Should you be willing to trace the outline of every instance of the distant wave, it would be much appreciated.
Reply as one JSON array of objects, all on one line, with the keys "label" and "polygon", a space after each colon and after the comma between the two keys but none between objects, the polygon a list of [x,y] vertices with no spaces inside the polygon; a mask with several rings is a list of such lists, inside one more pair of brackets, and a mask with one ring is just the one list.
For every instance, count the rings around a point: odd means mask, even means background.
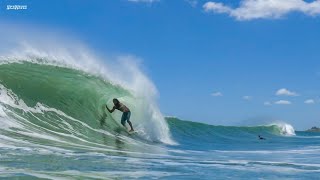
[{"label": "distant wave", "polygon": [[167,121],[170,126],[172,132],[177,136],[181,136],[193,138],[198,138],[203,140],[201,141],[213,141],[213,139],[216,141],[222,140],[220,141],[230,140],[237,141],[241,141],[249,139],[256,139],[257,135],[276,136],[295,136],[295,131],[292,125],[285,123],[276,123],[268,125],[250,126],[222,126],[210,125],[202,123],[188,121],[184,121],[174,117],[166,117]]}]

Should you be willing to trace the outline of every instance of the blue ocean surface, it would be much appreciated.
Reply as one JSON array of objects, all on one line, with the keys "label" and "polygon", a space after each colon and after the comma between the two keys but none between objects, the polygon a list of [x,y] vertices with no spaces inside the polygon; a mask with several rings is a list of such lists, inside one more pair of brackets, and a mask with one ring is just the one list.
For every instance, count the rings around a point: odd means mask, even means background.
[{"label": "blue ocean surface", "polygon": [[[134,90],[119,83],[112,82],[104,76],[105,72],[95,73],[57,61],[34,57],[30,59],[1,60],[0,69],[0,178],[9,179],[148,179],[318,179],[320,171],[320,133],[313,132],[295,131],[291,125],[286,123],[274,123],[251,126],[217,126],[181,120],[175,117],[163,117],[154,103],[148,98],[137,95]],[[112,98],[117,98],[129,107],[132,113],[131,120],[136,130],[135,134],[128,134],[120,124],[121,112],[111,114],[105,110],[105,105],[112,107]],[[259,140],[258,135],[263,136],[264,140]]]}]

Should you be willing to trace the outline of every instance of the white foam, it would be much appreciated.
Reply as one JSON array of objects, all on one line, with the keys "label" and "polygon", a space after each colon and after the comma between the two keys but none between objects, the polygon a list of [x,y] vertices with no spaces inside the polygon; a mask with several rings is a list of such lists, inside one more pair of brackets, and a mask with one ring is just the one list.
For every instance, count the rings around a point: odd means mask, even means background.
[{"label": "white foam", "polygon": [[0,101],[3,105],[4,104],[11,106],[11,107],[20,109],[24,111],[30,111],[36,113],[41,113],[41,110],[39,109],[32,108],[27,106],[22,99],[19,99],[16,94],[15,94],[10,90],[6,88],[1,84],[0,85]]},{"label": "white foam", "polygon": [[6,117],[6,113],[4,111],[2,106],[1,105],[0,103],[0,117]]},{"label": "white foam", "polygon": [[295,130],[292,125],[285,123],[280,122],[272,124],[275,125],[279,127],[280,129],[280,133],[283,135],[288,136],[292,136],[296,135],[295,132]]}]

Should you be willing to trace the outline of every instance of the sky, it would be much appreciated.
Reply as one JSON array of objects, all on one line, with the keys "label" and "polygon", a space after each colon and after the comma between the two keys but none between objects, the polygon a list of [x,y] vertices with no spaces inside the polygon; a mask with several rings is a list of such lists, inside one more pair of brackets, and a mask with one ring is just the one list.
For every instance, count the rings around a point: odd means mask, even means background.
[{"label": "sky", "polygon": [[[164,115],[178,117],[182,119],[218,125],[257,125],[279,121],[290,123],[298,130],[302,130],[315,126],[320,126],[320,9],[320,0],[315,1],[291,0],[242,0],[238,1],[222,0],[211,1],[189,0],[114,0],[110,1],[100,0],[91,1],[81,0],[0,0],[0,21],[16,24],[25,24],[62,31],[75,37],[86,44],[95,51],[113,54],[126,54],[133,55],[142,59],[143,69],[156,86],[159,92],[159,106]],[[15,10],[9,9],[8,5],[27,5],[27,9]]]}]

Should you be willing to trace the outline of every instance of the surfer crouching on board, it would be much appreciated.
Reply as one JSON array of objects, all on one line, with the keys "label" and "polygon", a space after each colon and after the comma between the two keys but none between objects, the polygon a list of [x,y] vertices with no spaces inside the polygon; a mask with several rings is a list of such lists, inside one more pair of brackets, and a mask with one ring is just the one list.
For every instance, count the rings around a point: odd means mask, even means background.
[{"label": "surfer crouching on board", "polygon": [[131,130],[129,132],[135,131],[134,130],[132,126],[132,122],[131,124],[130,117],[131,113],[128,107],[127,108],[124,104],[120,103],[120,102],[117,98],[113,99],[113,101],[114,105],[112,109],[110,110],[106,104],[106,106],[107,110],[111,113],[116,109],[122,112],[123,112],[121,119],[121,124],[126,128],[125,124],[126,122],[127,121],[131,128]]}]

